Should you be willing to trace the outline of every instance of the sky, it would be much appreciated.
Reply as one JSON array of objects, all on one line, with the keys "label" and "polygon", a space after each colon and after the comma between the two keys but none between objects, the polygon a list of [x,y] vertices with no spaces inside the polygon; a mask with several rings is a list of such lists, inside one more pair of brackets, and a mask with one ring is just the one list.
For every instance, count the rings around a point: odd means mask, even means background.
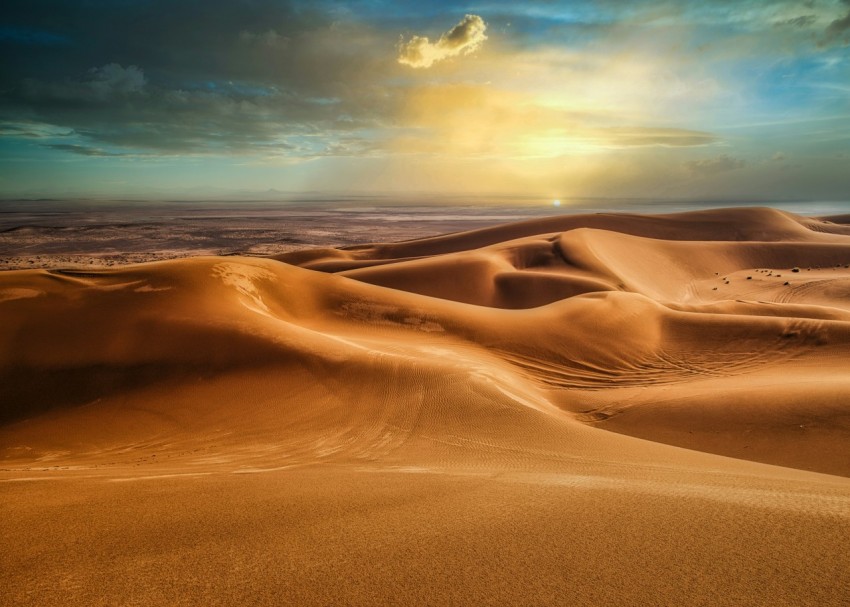
[{"label": "sky", "polygon": [[486,0],[463,2],[388,0],[5,0],[0,18],[0,198],[250,196],[254,193],[330,192],[435,195],[457,194],[554,198],[606,197],[735,200],[850,200],[850,0],[648,0],[546,1]]}]

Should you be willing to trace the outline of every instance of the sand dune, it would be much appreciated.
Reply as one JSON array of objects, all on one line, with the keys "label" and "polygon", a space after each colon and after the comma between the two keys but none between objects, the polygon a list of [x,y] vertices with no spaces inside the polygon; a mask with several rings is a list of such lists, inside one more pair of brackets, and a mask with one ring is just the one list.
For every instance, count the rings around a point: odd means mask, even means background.
[{"label": "sand dune", "polygon": [[850,522],[850,229],[837,218],[810,219],[768,209],[736,209],[661,216],[609,215],[564,216],[393,244],[299,251],[274,258],[203,257],[98,271],[17,271],[0,274],[0,489],[3,493],[2,548],[9,604],[686,604],[845,605],[850,599],[846,578]]}]

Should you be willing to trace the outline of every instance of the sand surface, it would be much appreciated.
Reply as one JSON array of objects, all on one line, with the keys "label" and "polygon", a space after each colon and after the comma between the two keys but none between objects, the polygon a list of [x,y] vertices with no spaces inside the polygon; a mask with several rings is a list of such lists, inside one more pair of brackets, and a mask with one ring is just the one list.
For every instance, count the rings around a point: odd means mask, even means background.
[{"label": "sand surface", "polygon": [[544,218],[392,244],[290,252],[267,258],[209,256],[96,270],[33,270],[0,272],[0,547],[5,605],[848,605],[850,596],[850,232],[845,218],[810,219],[771,209],[730,209],[655,216],[607,214]]}]

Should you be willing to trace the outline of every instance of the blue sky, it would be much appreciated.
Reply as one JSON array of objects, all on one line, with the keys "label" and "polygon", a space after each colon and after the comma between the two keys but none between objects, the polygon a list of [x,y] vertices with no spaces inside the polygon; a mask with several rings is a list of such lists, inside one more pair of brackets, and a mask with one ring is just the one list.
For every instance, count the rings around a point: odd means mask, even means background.
[{"label": "blue sky", "polygon": [[9,1],[0,21],[0,197],[179,197],[269,190],[404,193],[512,194],[562,198],[594,196],[668,198],[847,200],[850,196],[850,2],[840,0],[744,1],[449,2],[211,0]]}]

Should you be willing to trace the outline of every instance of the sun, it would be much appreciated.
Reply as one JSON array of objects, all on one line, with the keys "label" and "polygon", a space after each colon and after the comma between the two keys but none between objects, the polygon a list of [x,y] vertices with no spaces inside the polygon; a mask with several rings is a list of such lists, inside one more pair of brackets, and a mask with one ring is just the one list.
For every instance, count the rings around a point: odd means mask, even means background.
[{"label": "sun", "polygon": [[560,207],[561,205],[561,201],[558,199],[554,199],[552,205],[555,207]]}]

